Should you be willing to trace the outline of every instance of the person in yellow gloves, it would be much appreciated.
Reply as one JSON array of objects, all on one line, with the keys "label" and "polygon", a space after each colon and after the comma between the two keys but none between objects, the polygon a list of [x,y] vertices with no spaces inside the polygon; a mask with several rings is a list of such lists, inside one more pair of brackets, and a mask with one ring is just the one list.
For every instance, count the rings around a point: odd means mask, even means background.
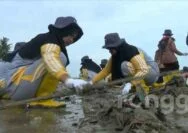
[{"label": "person in yellow gloves", "polygon": [[[66,17],[58,17],[55,22],[55,24],[51,24],[48,26],[49,32],[40,34],[35,37],[28,42],[24,44],[24,46],[19,49],[15,55],[10,62],[0,62],[0,94],[1,98],[6,98],[14,100],[21,100],[49,95],[55,92],[59,81],[63,82],[66,87],[71,88],[82,89],[82,86],[86,84],[87,82],[83,80],[79,79],[71,79],[67,71],[66,67],[69,63],[68,53],[66,47],[80,39],[83,34],[82,28],[78,25],[77,20],[73,17],[70,16]],[[55,101],[54,99],[48,99],[50,100],[45,100],[37,102],[30,103],[30,106],[55,107],[54,108],[66,105],[62,102]]]},{"label": "person in yellow gloves", "polygon": [[96,63],[90,58],[88,57],[90,56],[85,55],[87,56],[83,56],[81,59],[81,63],[80,74],[80,78],[86,80],[86,81],[90,81],[97,73],[101,71],[101,70],[100,66]]},{"label": "person in yellow gloves", "polygon": [[108,61],[104,69],[95,76],[92,80],[91,84],[94,84],[110,74],[111,72],[112,76],[112,80],[115,80],[127,77],[128,76],[138,77],[142,79],[138,81],[134,80],[127,84],[132,84],[130,85],[125,85],[130,88],[125,88],[126,90],[130,90],[132,86],[137,86],[138,84],[142,86],[146,95],[149,91],[148,85],[150,85],[154,83],[157,79],[159,75],[159,69],[157,63],[150,58],[144,51],[132,45],[128,44],[125,40],[126,39],[120,39],[119,34],[117,33],[110,33],[105,35],[105,45],[102,47],[110,51],[111,57]]}]

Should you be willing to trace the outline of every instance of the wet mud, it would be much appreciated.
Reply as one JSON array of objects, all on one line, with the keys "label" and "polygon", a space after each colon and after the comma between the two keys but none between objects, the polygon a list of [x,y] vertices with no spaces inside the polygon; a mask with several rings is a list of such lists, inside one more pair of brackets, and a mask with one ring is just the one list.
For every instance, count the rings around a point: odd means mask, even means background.
[{"label": "wet mud", "polygon": [[[122,97],[120,88],[112,87],[108,88],[104,88],[99,90],[95,90],[81,96],[72,95],[67,100],[63,99],[66,103],[66,107],[57,109],[31,109],[20,107],[2,110],[0,110],[0,133],[23,133],[27,132],[32,133],[95,133],[125,133],[123,132],[132,133],[165,133],[169,132],[174,133],[188,133],[188,110],[186,110],[182,113],[177,113],[178,108],[185,109],[188,105],[188,100],[180,100],[183,106],[178,106],[174,104],[171,112],[166,114],[162,111],[160,107],[154,107],[153,101],[150,101],[151,106],[147,107],[143,105],[139,106],[133,106],[130,104],[125,104],[125,99],[129,97]],[[162,97],[165,95],[170,95],[176,98],[181,94],[188,95],[188,87],[184,86],[178,86],[174,84],[167,86],[161,90],[152,92],[157,96]],[[0,101],[5,104],[8,101]],[[140,103],[135,103],[135,105],[140,105]],[[166,104],[169,102],[167,99]]]},{"label": "wet mud", "polygon": [[[83,110],[82,109],[80,97],[76,96],[71,96],[71,100],[66,101],[66,107],[62,108],[52,109],[47,109],[35,108],[29,109],[21,107],[17,108],[13,108],[2,110],[0,110],[0,133],[27,133],[25,132],[32,133],[72,133],[77,132],[77,125],[80,120],[84,118]],[[3,101],[4,105],[8,101]]]},{"label": "wet mud", "polygon": [[[121,105],[117,99],[119,98],[120,94],[119,95],[120,90],[116,88],[111,88],[104,92],[99,92],[95,94],[92,94],[92,96],[88,96],[83,99],[83,108],[85,115],[85,122],[80,128],[80,132],[87,132],[88,129],[90,132],[111,133],[121,132],[136,133],[165,133],[169,132],[178,133],[182,132],[183,133],[187,133],[188,131],[187,125],[188,121],[188,109],[181,114],[177,113],[178,108],[174,105],[174,107],[172,111],[166,114],[163,113],[159,108],[155,108],[151,106],[150,108],[146,108],[141,106],[140,108],[134,108],[134,106],[129,106]],[[156,93],[159,97],[170,94],[171,95],[178,96],[182,94],[188,94],[188,87],[181,87],[171,86],[166,88],[162,92],[161,90],[160,95]],[[188,105],[188,103],[184,103],[184,107],[186,107],[185,104]],[[181,105],[182,109],[185,109],[182,107]]]}]

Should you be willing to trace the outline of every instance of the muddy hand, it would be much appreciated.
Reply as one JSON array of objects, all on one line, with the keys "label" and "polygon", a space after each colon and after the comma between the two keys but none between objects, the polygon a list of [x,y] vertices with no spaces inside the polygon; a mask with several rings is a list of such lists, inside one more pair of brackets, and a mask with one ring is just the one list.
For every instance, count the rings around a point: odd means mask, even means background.
[{"label": "muddy hand", "polygon": [[65,86],[69,88],[74,88],[76,91],[78,93],[83,90],[83,86],[87,84],[88,82],[85,81],[81,79],[76,79],[68,78],[65,82]]},{"label": "muddy hand", "polygon": [[83,85],[83,88],[81,93],[86,93],[90,91],[93,87],[93,82],[92,81],[88,81],[87,84]]}]

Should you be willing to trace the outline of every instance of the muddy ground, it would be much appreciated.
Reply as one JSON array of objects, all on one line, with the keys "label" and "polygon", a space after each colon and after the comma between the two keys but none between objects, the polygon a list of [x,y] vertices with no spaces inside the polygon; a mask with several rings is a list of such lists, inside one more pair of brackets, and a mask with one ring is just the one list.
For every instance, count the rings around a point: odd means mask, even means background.
[{"label": "muddy ground", "polygon": [[[78,96],[75,95],[71,96],[65,101],[67,105],[65,108],[53,109],[33,109],[21,107],[13,108],[4,110],[0,110],[0,133],[27,133],[25,132],[34,133],[99,133],[120,133],[124,132],[133,133],[165,133],[169,132],[174,133],[188,133],[188,110],[181,114],[177,113],[178,108],[175,105],[171,113],[164,114],[159,108],[155,108],[151,101],[151,107],[147,108],[143,106],[136,108],[127,104],[123,103],[124,99],[121,99],[121,92],[120,88],[109,87],[111,88],[105,88],[101,90],[93,91],[86,95]],[[160,96],[169,94],[177,98],[181,94],[188,95],[188,88],[186,87],[169,86],[164,91],[160,91],[155,92],[155,95]],[[188,101],[186,100],[181,102],[187,105],[188,107]],[[1,104],[6,104],[6,102],[2,101],[1,100]],[[180,109],[185,109],[184,106]]]},{"label": "muddy ground", "polygon": [[[66,104],[66,108],[52,109],[29,109],[21,107],[17,108],[13,108],[4,110],[0,110],[0,133],[51,133],[62,133],[67,132],[72,133],[76,132],[77,128],[76,126],[77,124],[84,116],[80,98],[76,96],[71,96],[72,101],[66,101],[67,105]],[[4,105],[6,102],[3,101]]]}]

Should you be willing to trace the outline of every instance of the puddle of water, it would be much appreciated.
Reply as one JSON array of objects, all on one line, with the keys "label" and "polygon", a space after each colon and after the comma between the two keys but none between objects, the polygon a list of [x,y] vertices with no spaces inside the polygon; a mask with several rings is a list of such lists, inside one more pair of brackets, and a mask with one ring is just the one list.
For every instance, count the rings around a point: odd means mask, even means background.
[{"label": "puddle of water", "polygon": [[54,132],[58,133],[67,132],[72,133],[76,132],[77,128],[77,125],[80,119],[84,118],[84,116],[82,108],[81,101],[80,97],[74,96],[72,96],[71,101],[66,102],[67,106],[65,108],[55,109],[32,109],[26,110],[19,108],[13,108],[4,110],[0,110],[0,133],[23,133],[27,132],[32,133],[54,133]]}]

